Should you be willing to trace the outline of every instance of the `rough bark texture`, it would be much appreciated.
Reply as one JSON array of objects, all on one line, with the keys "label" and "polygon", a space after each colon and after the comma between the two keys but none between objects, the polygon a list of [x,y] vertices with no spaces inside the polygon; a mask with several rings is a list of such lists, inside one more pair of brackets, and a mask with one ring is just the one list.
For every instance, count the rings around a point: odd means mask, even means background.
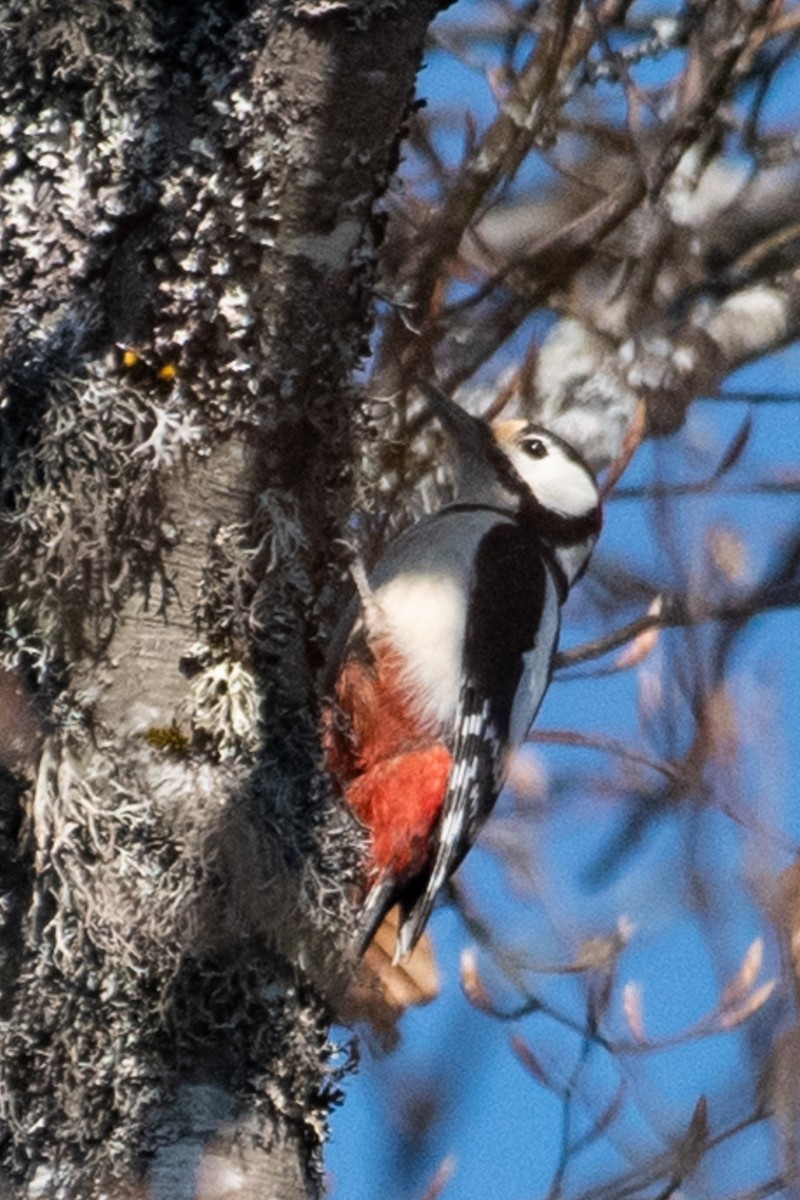
[{"label": "rough bark texture", "polygon": [[360,417],[348,378],[366,349],[374,259],[382,224],[375,206],[391,174],[434,0],[399,3],[172,3],[6,0],[0,5],[3,223],[0,244],[0,328],[4,501],[0,540],[6,698],[24,685],[31,710],[0,778],[4,884],[0,1050],[0,1150],[8,1195],[315,1196],[320,1188],[318,1150],[332,1096],[325,991],[333,987],[348,918],[343,883],[357,860],[358,842],[318,782],[313,692],[318,626],[335,603],[335,541],[344,531]]}]

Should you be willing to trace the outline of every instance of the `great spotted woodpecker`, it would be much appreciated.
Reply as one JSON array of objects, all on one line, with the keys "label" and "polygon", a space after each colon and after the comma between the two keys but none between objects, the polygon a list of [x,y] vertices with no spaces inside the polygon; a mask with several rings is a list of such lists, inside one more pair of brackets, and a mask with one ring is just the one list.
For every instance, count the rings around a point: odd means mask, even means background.
[{"label": "great spotted woodpecker", "polygon": [[549,683],[559,634],[561,605],[586,567],[602,523],[599,497],[594,475],[578,453],[554,433],[520,419],[490,425],[468,414],[429,384],[422,388],[454,446],[458,481],[456,500],[419,522],[391,544],[367,578],[333,642],[331,692],[325,735],[328,765],[351,809],[369,831],[370,851],[359,948],[363,952],[389,908],[398,903],[401,913],[395,961],[407,954],[419,939],[439,891],[469,850],[502,789],[511,756],[525,739]]}]

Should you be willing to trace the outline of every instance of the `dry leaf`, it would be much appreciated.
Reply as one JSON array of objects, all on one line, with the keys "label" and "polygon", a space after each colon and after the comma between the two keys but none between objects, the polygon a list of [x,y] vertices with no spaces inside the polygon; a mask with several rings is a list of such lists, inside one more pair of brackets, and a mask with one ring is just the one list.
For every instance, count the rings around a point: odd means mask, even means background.
[{"label": "dry leaf", "polygon": [[518,807],[528,811],[535,806],[539,807],[543,805],[547,798],[549,778],[546,766],[542,759],[528,752],[524,753],[516,752],[510,756],[507,766],[506,784],[514,794]]},{"label": "dry leaf", "polygon": [[397,1024],[406,1009],[430,1003],[439,993],[438,969],[429,936],[424,934],[410,955],[399,964],[392,963],[400,914],[396,908],[391,910],[377,931],[343,997],[337,1005],[337,1018],[344,1024],[366,1023],[377,1036],[382,1049],[388,1051],[395,1048],[399,1039]]},{"label": "dry leaf", "polygon": [[720,1009],[727,1009],[738,1004],[747,994],[756,982],[762,966],[764,946],[762,938],[758,937],[749,946],[736,975],[726,986],[722,994],[719,1004]]},{"label": "dry leaf", "polygon": [[583,939],[579,946],[574,962],[574,968],[581,970],[608,970],[614,967],[620,955],[628,943],[635,929],[634,923],[624,915],[618,921],[616,928],[606,933]]},{"label": "dry leaf", "polygon": [[717,527],[709,531],[707,538],[710,557],[714,566],[725,579],[734,584],[746,581],[749,571],[746,546],[738,531]]},{"label": "dry leaf", "polygon": [[598,1138],[606,1132],[620,1113],[625,1095],[625,1084],[621,1082],[614,1096],[592,1126],[592,1138]]},{"label": "dry leaf", "polygon": [[527,1042],[519,1036],[512,1035],[509,1040],[512,1051],[526,1070],[545,1086],[554,1091],[554,1089],[544,1070]]},{"label": "dry leaf", "polygon": [[[661,631],[659,626],[655,625],[644,630],[627,645],[620,653],[613,664],[613,669],[622,670],[637,666],[645,660],[657,646]],[[648,616],[657,617],[661,615],[663,604],[663,598],[658,594],[651,603],[648,609]]]},{"label": "dry leaf", "polygon": [[773,979],[766,982],[757,989],[739,1006],[733,1009],[727,1010],[722,1014],[719,1020],[719,1027],[724,1030],[728,1030],[737,1026],[754,1014],[767,1000],[773,992],[777,981]]},{"label": "dry leaf", "polygon": [[399,920],[399,913],[396,907],[387,914],[364,957],[364,962],[380,979],[384,994],[388,1003],[401,1010],[414,1006],[425,1005],[437,997],[439,992],[439,980],[437,966],[430,939],[426,934],[421,938],[410,955],[405,958],[402,963],[393,964]]},{"label": "dry leaf", "polygon": [[471,1005],[480,1011],[487,1012],[493,1012],[493,1005],[480,977],[477,966],[477,960],[473,950],[467,949],[462,952],[460,963],[460,982],[466,998]]},{"label": "dry leaf", "polygon": [[638,1044],[645,1044],[647,1040],[644,1025],[642,997],[640,985],[632,981],[625,984],[623,990],[623,1010],[631,1035]]},{"label": "dry leaf", "polygon": [[445,1157],[438,1167],[432,1180],[425,1192],[421,1200],[438,1200],[455,1174],[456,1158],[452,1154]]},{"label": "dry leaf", "polygon": [[682,1178],[690,1175],[696,1168],[707,1146],[709,1133],[708,1114],[708,1105],[705,1095],[701,1095],[696,1104],[686,1135],[681,1144],[679,1165]]}]

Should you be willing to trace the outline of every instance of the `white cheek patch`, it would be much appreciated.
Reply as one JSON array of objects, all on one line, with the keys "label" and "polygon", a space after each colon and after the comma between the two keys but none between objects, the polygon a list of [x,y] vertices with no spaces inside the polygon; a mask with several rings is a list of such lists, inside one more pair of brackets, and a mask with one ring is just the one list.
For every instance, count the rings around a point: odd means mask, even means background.
[{"label": "white cheek patch", "polygon": [[546,508],[568,517],[580,517],[590,512],[597,506],[598,496],[595,484],[585,469],[578,463],[569,458],[557,447],[551,447],[547,456],[540,459],[532,458],[517,446],[507,452],[515,470],[530,488],[537,500]]}]

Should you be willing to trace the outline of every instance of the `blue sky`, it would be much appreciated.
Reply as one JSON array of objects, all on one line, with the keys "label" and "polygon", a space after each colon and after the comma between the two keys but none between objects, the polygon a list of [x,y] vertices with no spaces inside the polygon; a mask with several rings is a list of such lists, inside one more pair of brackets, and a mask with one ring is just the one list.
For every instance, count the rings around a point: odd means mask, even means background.
[{"label": "blue sky", "polygon": [[[651,824],[641,845],[598,885],[589,871],[628,811],[618,763],[605,754],[545,744],[531,748],[532,759],[550,782],[546,802],[527,828],[537,879],[532,896],[515,895],[498,857],[478,847],[462,870],[468,892],[508,945],[533,947],[543,962],[564,963],[587,934],[609,932],[623,916],[636,928],[624,953],[605,1024],[611,1035],[631,1040],[622,1012],[622,985],[634,980],[641,988],[647,1033],[661,1039],[690,1026],[712,1007],[755,937],[765,938],[764,979],[779,971],[777,945],[765,910],[770,884],[800,842],[800,813],[794,781],[800,776],[800,639],[796,612],[790,611],[753,620],[734,651],[729,676],[742,747],[726,813],[718,804],[694,805]],[[458,985],[459,956],[470,936],[451,910],[439,910],[431,923],[444,986],[440,1000],[404,1019],[402,1050],[387,1059],[364,1054],[360,1070],[346,1084],[346,1103],[335,1115],[326,1161],[332,1200],[421,1200],[439,1164],[452,1155],[454,1174],[443,1195],[457,1200],[527,1200],[546,1195],[558,1163],[563,1103],[527,1072],[508,1044],[512,1034],[528,1041],[547,1069],[566,1080],[581,1056],[581,1038],[542,1013],[504,1024],[470,1008]],[[565,1183],[565,1195],[574,1195],[683,1135],[700,1094],[709,1096],[711,1129],[720,1129],[749,1105],[750,1051],[781,1017],[783,1000],[773,997],[753,1020],[735,1031],[652,1053],[611,1058],[600,1046],[588,1053],[579,1090],[601,1108],[622,1088],[624,1099],[614,1132],[574,1159]],[[744,549],[746,578],[755,579],[798,521],[797,498],[735,494],[735,485],[800,471],[800,408],[775,402],[752,408],[754,428],[744,456],[727,478],[730,493],[677,500],[670,521],[680,532],[680,555],[686,572],[702,569],[709,529],[732,531]],[[611,677],[555,680],[536,727],[608,734],[653,757],[668,753],[642,715],[642,690],[688,647],[683,635],[666,633],[643,666]],[[624,480],[628,486],[673,478],[701,478],[716,464],[750,408],[743,401],[703,400],[694,404],[684,429],[667,441],[643,447]],[[647,570],[664,566],[654,504],[612,499],[598,556],[607,567]],[[715,1200],[732,1195],[776,1170],[771,1134],[758,1125],[711,1153],[692,1186]],[[460,108],[467,94],[473,110],[486,119],[494,107],[482,77],[437,52],[418,82],[421,95]],[[794,392],[800,374],[800,347],[793,346],[726,379],[727,391]],[[584,981],[559,975],[529,974],[530,989],[580,1024],[585,1012]],[[572,597],[561,644],[572,644],[598,631],[585,599]],[[439,1104],[426,1139],[404,1138],[402,1114],[414,1100]],[[787,120],[800,108],[800,93],[784,81],[768,103]],[[516,993],[480,958],[494,995],[513,1006]],[[710,888],[705,909],[689,902],[697,876]],[[506,796],[497,808],[500,823],[513,817],[513,798]],[[443,22],[463,19],[461,3],[444,14]],[[711,643],[704,631],[695,646],[701,659]],[[582,786],[559,789],[579,771]],[[576,1129],[588,1119],[576,1106]],[[677,699],[676,738],[683,730]]]}]

